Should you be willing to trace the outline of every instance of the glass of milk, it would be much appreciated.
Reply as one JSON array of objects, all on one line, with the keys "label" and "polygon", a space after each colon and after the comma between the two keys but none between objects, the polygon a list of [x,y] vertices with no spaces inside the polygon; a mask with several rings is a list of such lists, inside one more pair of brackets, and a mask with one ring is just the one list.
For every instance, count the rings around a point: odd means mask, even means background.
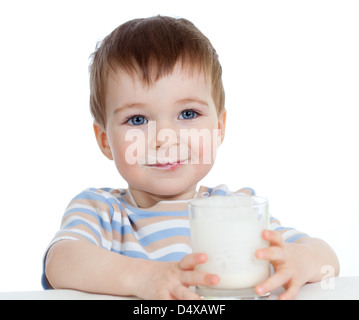
[{"label": "glass of milk", "polygon": [[264,298],[256,295],[254,287],[270,276],[270,266],[268,261],[256,259],[255,254],[256,249],[268,247],[268,242],[263,239],[261,235],[263,230],[268,229],[269,225],[268,200],[264,198],[252,196],[239,195],[237,196],[217,196],[193,200],[189,204],[189,210],[192,248],[194,253],[207,253],[208,261],[204,264],[196,266],[196,270],[217,274],[220,278],[220,282],[216,285],[211,287],[196,287],[197,293],[204,298],[225,299],[257,299]]}]

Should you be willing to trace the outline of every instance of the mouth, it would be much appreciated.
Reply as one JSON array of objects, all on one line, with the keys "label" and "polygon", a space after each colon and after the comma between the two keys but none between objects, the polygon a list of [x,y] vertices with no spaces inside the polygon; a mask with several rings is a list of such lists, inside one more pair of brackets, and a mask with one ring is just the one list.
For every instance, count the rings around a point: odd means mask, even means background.
[{"label": "mouth", "polygon": [[188,160],[180,160],[178,161],[165,163],[147,164],[146,167],[157,169],[166,170],[173,170],[186,163],[188,163]]}]

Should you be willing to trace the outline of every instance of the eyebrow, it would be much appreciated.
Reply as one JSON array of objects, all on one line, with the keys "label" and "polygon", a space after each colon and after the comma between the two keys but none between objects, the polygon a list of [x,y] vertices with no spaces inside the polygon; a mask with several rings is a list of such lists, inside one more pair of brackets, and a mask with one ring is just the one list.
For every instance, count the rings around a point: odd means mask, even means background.
[{"label": "eyebrow", "polygon": [[115,114],[119,112],[130,108],[137,107],[143,107],[146,105],[143,103],[128,103],[124,105],[116,108],[113,113]]},{"label": "eyebrow", "polygon": [[182,99],[176,102],[178,104],[182,104],[193,103],[193,102],[201,104],[208,107],[208,103],[204,100],[200,99],[196,97],[193,97]]}]

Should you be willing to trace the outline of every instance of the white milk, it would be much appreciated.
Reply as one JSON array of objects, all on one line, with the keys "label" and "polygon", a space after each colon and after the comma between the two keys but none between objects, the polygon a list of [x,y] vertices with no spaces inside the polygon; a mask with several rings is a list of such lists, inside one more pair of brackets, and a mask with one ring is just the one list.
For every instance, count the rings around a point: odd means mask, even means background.
[{"label": "white milk", "polygon": [[206,253],[208,256],[208,261],[204,264],[196,266],[196,270],[208,272],[216,274],[220,276],[220,283],[213,288],[224,289],[236,289],[251,288],[262,282],[269,277],[269,262],[255,259],[255,251],[258,249],[268,247],[268,244],[261,236],[262,231],[268,228],[268,221],[267,208],[262,206],[262,212],[258,215],[258,206],[254,205],[254,197],[241,196],[235,197],[224,197],[219,196],[205,199],[193,200],[190,205],[190,215],[192,246],[194,253]]}]

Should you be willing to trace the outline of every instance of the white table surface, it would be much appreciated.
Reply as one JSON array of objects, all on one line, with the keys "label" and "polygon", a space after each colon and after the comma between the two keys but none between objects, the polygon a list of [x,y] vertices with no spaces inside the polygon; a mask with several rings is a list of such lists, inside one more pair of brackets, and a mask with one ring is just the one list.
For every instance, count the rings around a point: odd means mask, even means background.
[{"label": "white table surface", "polygon": [[[336,278],[326,279],[322,282],[307,284],[303,286],[296,299],[299,300],[359,300],[359,277],[338,277]],[[47,291],[21,292],[0,292],[0,300],[132,300],[137,299],[134,297],[126,297],[103,295],[93,294],[72,290],[49,290]],[[270,299],[275,300],[282,293],[284,289],[280,288],[271,293]]]}]

